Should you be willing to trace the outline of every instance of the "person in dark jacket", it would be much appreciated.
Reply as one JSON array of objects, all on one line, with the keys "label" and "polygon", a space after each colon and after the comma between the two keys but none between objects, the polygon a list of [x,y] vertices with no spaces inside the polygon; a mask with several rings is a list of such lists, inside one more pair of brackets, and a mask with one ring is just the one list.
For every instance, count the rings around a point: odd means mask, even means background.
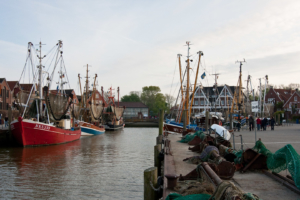
[{"label": "person in dark jacket", "polygon": [[254,120],[252,116],[250,114],[249,121],[249,129],[250,131],[254,129]]},{"label": "person in dark jacket", "polygon": [[264,122],[264,129],[263,129],[265,132],[268,124],[268,121],[266,117],[265,116],[263,120]]},{"label": "person in dark jacket", "polygon": [[261,131],[265,130],[264,129],[264,118],[262,118],[261,121]]},{"label": "person in dark jacket", "polygon": [[273,116],[270,121],[271,126],[271,130],[274,130],[275,121]]}]

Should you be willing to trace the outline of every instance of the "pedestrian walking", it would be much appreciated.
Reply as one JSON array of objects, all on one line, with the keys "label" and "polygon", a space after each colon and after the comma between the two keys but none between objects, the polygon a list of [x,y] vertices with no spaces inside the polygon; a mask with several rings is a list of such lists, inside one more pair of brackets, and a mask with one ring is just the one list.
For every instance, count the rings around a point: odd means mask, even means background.
[{"label": "pedestrian walking", "polygon": [[273,116],[270,121],[271,126],[271,130],[274,130],[275,121]]},{"label": "pedestrian walking", "polygon": [[261,125],[261,121],[259,117],[258,117],[256,121],[257,125],[257,129],[259,132]]},{"label": "pedestrian walking", "polygon": [[9,126],[8,125],[8,117],[6,115],[5,120],[5,127]]},{"label": "pedestrian walking", "polygon": [[249,121],[249,129],[250,131],[254,129],[254,120],[252,116],[250,114]]},{"label": "pedestrian walking", "polygon": [[264,122],[264,127],[263,129],[265,132],[268,124],[268,121],[266,117],[265,116],[263,120]]}]

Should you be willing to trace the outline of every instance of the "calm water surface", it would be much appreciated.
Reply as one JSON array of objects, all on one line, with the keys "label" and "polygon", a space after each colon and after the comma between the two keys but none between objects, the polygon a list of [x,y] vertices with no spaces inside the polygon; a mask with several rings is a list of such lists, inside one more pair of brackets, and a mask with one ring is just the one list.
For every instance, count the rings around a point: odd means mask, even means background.
[{"label": "calm water surface", "polygon": [[125,128],[124,130],[116,132],[106,132],[105,134],[97,136],[86,136],[77,141],[66,144],[42,147],[18,148],[0,148],[0,191],[1,198],[9,199],[13,198],[20,199],[31,199],[35,198],[52,199],[143,199],[143,171],[147,168],[154,166],[153,155],[153,150],[158,132],[158,128]]}]

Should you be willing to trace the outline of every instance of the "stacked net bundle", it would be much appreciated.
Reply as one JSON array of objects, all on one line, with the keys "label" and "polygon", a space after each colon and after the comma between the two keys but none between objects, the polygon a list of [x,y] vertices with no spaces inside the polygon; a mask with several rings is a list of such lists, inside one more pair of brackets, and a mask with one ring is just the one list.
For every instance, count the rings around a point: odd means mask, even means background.
[{"label": "stacked net bundle", "polygon": [[205,141],[206,135],[201,131],[202,130],[198,131],[193,134],[188,134],[183,137],[182,140],[178,141],[182,143],[187,143],[194,139],[196,135],[197,136],[203,141],[204,139]]},{"label": "stacked net bundle", "polygon": [[300,189],[300,157],[298,153],[295,150],[292,145],[288,144],[283,147],[275,152],[274,154],[266,148],[264,144],[260,141],[258,140],[255,145],[253,149],[257,150],[259,154],[260,153],[266,156],[267,156],[267,165],[268,169],[274,172],[278,173],[284,170],[288,169],[288,170],[293,178],[294,181],[296,186]]}]

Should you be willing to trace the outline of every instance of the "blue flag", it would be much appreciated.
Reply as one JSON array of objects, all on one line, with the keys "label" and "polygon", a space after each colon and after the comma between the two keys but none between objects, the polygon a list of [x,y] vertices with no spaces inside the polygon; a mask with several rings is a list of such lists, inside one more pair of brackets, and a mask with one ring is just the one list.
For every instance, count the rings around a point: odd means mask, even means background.
[{"label": "blue flag", "polygon": [[201,79],[204,79],[206,75],[205,72],[201,75]]}]

